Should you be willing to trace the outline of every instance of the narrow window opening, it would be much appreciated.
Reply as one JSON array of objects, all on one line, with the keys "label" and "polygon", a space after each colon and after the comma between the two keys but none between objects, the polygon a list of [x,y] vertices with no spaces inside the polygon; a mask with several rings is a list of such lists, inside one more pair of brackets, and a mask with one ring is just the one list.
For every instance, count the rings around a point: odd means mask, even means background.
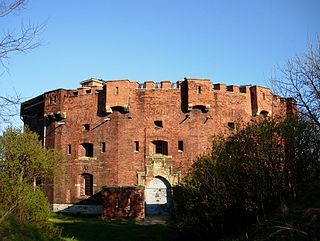
[{"label": "narrow window opening", "polygon": [[228,125],[228,129],[233,130],[235,129],[235,123],[233,122],[228,122],[227,127]]},{"label": "narrow window opening", "polygon": [[163,126],[163,122],[160,120],[156,120],[155,122],[154,120],[155,127],[162,128]]},{"label": "narrow window opening", "polygon": [[103,142],[101,144],[101,151],[102,153],[106,152],[106,144],[107,143]]},{"label": "narrow window opening", "polygon": [[80,145],[83,147],[84,151],[84,156],[89,157],[93,157],[93,144],[89,143],[84,143]]},{"label": "narrow window opening", "polygon": [[89,131],[90,129],[90,124],[85,124],[84,123],[83,128],[85,131]]},{"label": "narrow window opening", "polygon": [[178,150],[179,152],[183,152],[184,150],[184,145],[183,141],[178,141]]},{"label": "narrow window opening", "polygon": [[83,177],[84,181],[84,195],[91,196],[92,196],[93,192],[93,175],[86,173],[85,173],[81,175]]},{"label": "narrow window opening", "polygon": [[266,93],[262,92],[262,99],[265,100],[266,99],[265,94]]},{"label": "narrow window opening", "polygon": [[35,186],[42,186],[42,181],[41,177],[36,177],[35,180]]},{"label": "narrow window opening", "polygon": [[69,156],[72,152],[72,148],[71,144],[68,144],[67,149],[67,153]]},{"label": "narrow window opening", "polygon": [[197,85],[196,88],[196,92],[197,94],[201,94],[201,86]]},{"label": "narrow window opening", "polygon": [[119,87],[115,87],[115,95],[119,95]]},{"label": "narrow window opening", "polygon": [[134,144],[135,142],[135,151],[138,152],[139,152],[139,141],[135,141]]}]

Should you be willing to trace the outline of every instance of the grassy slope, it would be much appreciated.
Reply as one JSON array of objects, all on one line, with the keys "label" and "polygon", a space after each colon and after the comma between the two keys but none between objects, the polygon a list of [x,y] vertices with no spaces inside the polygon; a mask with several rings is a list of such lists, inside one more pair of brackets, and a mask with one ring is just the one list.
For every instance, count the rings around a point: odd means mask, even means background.
[{"label": "grassy slope", "polygon": [[142,241],[146,240],[161,241],[168,241],[175,240],[175,232],[173,228],[167,225],[150,225],[146,226],[142,225],[138,225],[130,222],[112,222],[98,218],[87,218],[71,217],[60,215],[55,215],[49,220],[52,222],[61,227],[62,227],[62,233],[61,235],[63,240],[92,241],[101,241],[105,240],[112,241],[120,241],[124,240],[129,241]]}]

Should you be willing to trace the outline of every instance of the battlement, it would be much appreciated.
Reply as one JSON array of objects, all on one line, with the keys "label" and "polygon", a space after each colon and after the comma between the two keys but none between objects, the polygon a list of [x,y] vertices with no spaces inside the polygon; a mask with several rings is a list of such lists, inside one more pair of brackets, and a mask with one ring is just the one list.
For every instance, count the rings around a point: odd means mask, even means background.
[{"label": "battlement", "polygon": [[138,101],[139,98],[151,97],[159,100],[159,103],[169,104],[175,96],[180,96],[180,105],[182,113],[186,113],[198,108],[204,113],[208,113],[214,106],[223,105],[229,102],[234,103],[233,105],[242,105],[245,112],[251,116],[266,115],[271,116],[276,110],[290,106],[289,100],[275,95],[266,87],[254,85],[227,85],[223,83],[213,83],[208,79],[193,78],[187,77],[175,82],[168,80],[164,80],[157,82],[150,80],[141,83],[127,79],[111,80],[104,80],[92,78],[80,82],[81,87],[67,90],[61,89],[51,91],[44,93],[44,101],[46,108],[46,113],[56,113],[64,111],[64,102],[70,98],[75,102],[85,102],[93,100],[97,101],[101,111],[107,113],[111,113],[115,110],[125,113],[129,113],[132,106],[132,100]]},{"label": "battlement", "polygon": [[[132,83],[133,89],[156,90],[181,89],[181,83],[186,81],[187,82],[193,81],[207,83],[205,82],[210,82],[212,86],[212,91],[217,92],[239,93],[248,94],[252,85],[240,85],[242,86],[234,85],[227,85],[223,83],[211,83],[210,79],[205,79],[185,77],[184,80],[179,80],[175,82],[168,80],[164,80],[157,82],[152,80],[148,80],[143,82],[132,81],[127,79],[111,80],[104,80],[92,78],[80,82],[81,87],[73,90],[69,90],[70,92],[70,96],[74,95],[76,96],[91,93],[89,89],[102,90],[102,88],[110,83],[116,83],[120,84],[126,82]],[[262,87],[265,88],[267,87]]]}]

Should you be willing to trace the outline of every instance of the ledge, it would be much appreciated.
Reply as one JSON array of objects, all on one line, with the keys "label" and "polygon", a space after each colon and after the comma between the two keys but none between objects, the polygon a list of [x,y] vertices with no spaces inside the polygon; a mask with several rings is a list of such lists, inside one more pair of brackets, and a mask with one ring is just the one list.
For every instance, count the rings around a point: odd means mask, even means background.
[{"label": "ledge", "polygon": [[83,157],[78,157],[78,160],[81,161],[94,161],[98,159],[95,157],[91,157],[81,156]]}]

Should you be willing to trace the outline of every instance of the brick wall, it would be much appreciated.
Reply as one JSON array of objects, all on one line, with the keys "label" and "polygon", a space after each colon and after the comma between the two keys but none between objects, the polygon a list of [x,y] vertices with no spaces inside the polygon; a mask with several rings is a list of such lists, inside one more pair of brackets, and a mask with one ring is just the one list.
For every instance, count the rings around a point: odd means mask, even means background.
[{"label": "brick wall", "polygon": [[[149,81],[142,85],[128,80],[122,80],[110,81],[90,80],[82,82],[82,87],[74,90],[66,90],[62,89],[46,92],[45,94],[23,103],[21,114],[25,123],[38,132],[45,130],[45,140],[46,147],[59,149],[68,156],[62,173],[54,179],[54,184],[50,186],[50,202],[64,204],[80,202],[83,198],[84,185],[90,185],[94,193],[99,192],[103,186],[133,186],[138,184],[137,173],[139,172],[146,181],[151,179],[145,171],[147,166],[151,166],[154,161],[152,157],[157,149],[155,143],[161,141],[167,143],[168,152],[165,165],[170,168],[170,173],[178,173],[183,178],[197,157],[210,150],[212,137],[215,133],[227,135],[234,132],[238,122],[247,123],[263,111],[267,111],[269,116],[286,115],[288,110],[292,110],[295,103],[273,95],[268,88],[256,86],[226,86],[222,84],[213,85],[208,79],[195,79],[187,78],[181,81],[174,83],[167,81],[156,83]],[[93,176],[92,183],[85,184],[81,178],[85,172]],[[92,155],[85,157],[87,145],[92,146]],[[167,175],[166,170],[164,168],[163,175]]]}]

